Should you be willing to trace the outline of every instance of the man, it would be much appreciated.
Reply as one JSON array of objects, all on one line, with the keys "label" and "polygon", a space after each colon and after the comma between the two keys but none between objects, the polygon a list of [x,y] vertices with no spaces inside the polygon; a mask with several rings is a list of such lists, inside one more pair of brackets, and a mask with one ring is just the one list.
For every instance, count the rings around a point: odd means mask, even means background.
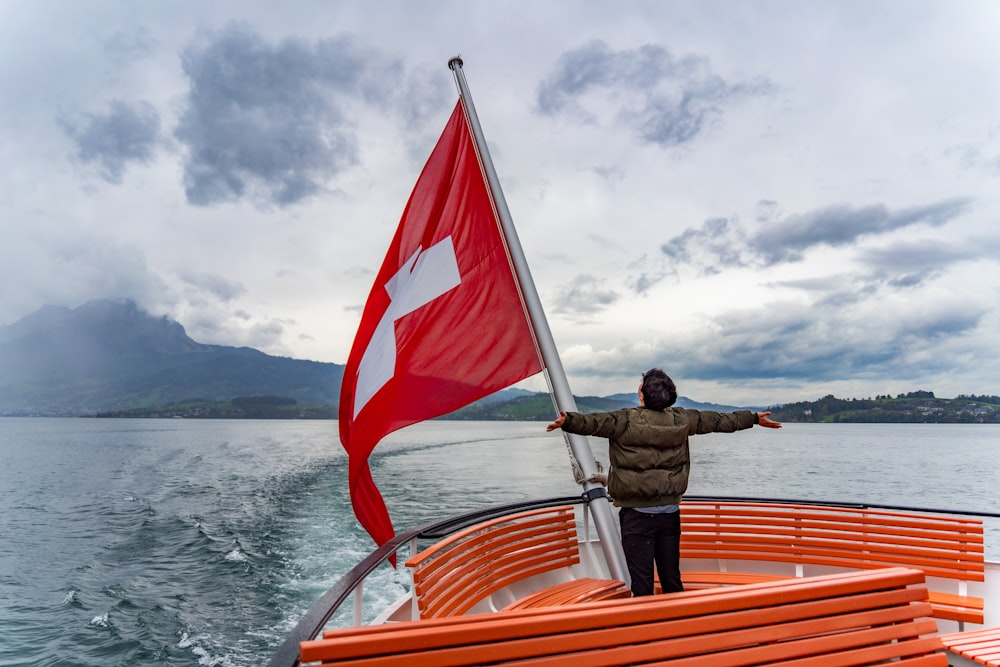
[{"label": "man", "polygon": [[653,368],[644,374],[638,392],[640,407],[590,414],[560,412],[559,418],[547,426],[547,432],[558,428],[571,433],[609,438],[610,465],[608,490],[616,505],[621,507],[619,515],[623,546],[630,575],[633,596],[653,595],[653,569],[654,561],[664,593],[683,590],[679,568],[680,522],[679,504],[687,488],[690,465],[688,436],[716,432],[730,433],[759,425],[770,428],[780,428],[781,424],[769,418],[770,412],[737,411],[730,414],[671,407],[678,397],[674,383],[662,370]]}]

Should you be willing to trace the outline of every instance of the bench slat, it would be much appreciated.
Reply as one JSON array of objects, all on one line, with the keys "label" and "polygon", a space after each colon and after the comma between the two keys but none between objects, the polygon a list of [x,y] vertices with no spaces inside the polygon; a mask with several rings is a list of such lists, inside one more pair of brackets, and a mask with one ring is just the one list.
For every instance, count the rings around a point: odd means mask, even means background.
[{"label": "bench slat", "polygon": [[[682,520],[681,557],[688,560],[728,561],[726,569],[733,569],[732,561],[767,561],[829,567],[871,569],[890,566],[914,567],[924,571],[927,576],[955,582],[981,582],[985,580],[985,558],[982,520],[968,518],[925,515],[907,512],[785,504],[778,505],[732,501],[688,501],[681,504]],[[949,591],[931,591],[935,617],[963,622],[983,623],[983,598],[958,595]],[[713,584],[726,585],[744,583],[735,572],[726,572],[700,581],[689,576],[693,586]],[[754,581],[754,573],[748,573],[744,581]]]},{"label": "bench slat", "polygon": [[682,509],[685,526],[691,538],[707,541],[722,539],[729,541],[740,539],[756,538],[764,542],[779,543],[790,536],[801,542],[816,541],[822,544],[849,542],[864,542],[877,551],[925,552],[933,557],[947,560],[959,553],[964,561],[984,553],[984,541],[981,533],[974,536],[958,531],[937,531],[930,527],[902,529],[881,524],[874,525],[864,517],[839,514],[834,522],[824,519],[818,520],[814,517],[804,516],[799,519],[787,519],[762,513],[749,522],[722,512],[707,521],[699,520],[698,509]]},{"label": "bench slat", "polygon": [[800,657],[816,650],[856,650],[895,638],[894,649],[871,649],[872,653],[890,650],[890,657],[916,654],[917,637],[934,631],[934,621],[925,619],[930,613],[920,571],[892,568],[879,571],[851,573],[637,599],[587,603],[575,606],[478,615],[374,628],[360,628],[327,632],[327,639],[302,643],[302,661],[330,660],[371,667],[396,664],[404,653],[410,665],[435,665],[483,664],[485,654],[498,661],[525,660],[524,664],[613,665],[639,660],[662,660],[666,656],[702,655],[719,650],[746,651],[749,644],[766,643],[753,650],[766,656],[778,656],[770,642],[783,640],[782,647],[802,641]]},{"label": "bench slat", "polygon": [[851,552],[860,553],[873,562],[903,557],[922,560],[930,566],[964,576],[971,580],[979,580],[985,558],[981,546],[973,550],[962,550],[937,543],[938,549],[903,543],[891,544],[872,540],[870,535],[860,532],[842,531],[838,533],[807,531],[776,531],[766,526],[748,527],[744,534],[733,529],[725,533],[701,532],[702,527],[684,523],[681,542],[689,548],[711,548],[718,546],[750,552],[761,550],[782,553],[794,553],[800,550],[833,556],[849,557]]},{"label": "bench slat", "polygon": [[612,580],[601,580],[590,578],[582,578],[545,588],[522,598],[504,607],[503,611],[550,606],[557,606],[597,600],[631,597],[631,591],[622,581]]},{"label": "bench slat", "polygon": [[[929,598],[935,618],[980,624],[984,622],[984,598],[965,596],[934,591],[929,591]],[[796,578],[791,575],[782,575],[748,572],[725,572],[684,570],[681,577],[686,590],[720,586],[731,586]],[[662,593],[657,583],[656,592]]]},{"label": "bench slat", "polygon": [[1000,627],[995,627],[942,635],[940,639],[944,646],[951,651],[968,659],[992,667],[1000,667]]},{"label": "bench slat", "polygon": [[799,546],[779,546],[759,544],[751,547],[727,545],[721,544],[701,547],[684,545],[682,536],[682,558],[774,561],[835,567],[876,568],[891,566],[909,566],[919,568],[929,576],[970,581],[985,581],[985,574],[962,567],[942,569],[937,563],[912,555],[887,555],[877,558],[869,558],[866,554],[848,549],[835,551]]},{"label": "bench slat", "polygon": [[[574,525],[566,526],[561,522],[557,525],[535,528],[519,524],[496,528],[486,533],[472,537],[468,540],[440,553],[435,559],[425,562],[414,570],[414,578],[418,595],[432,594],[448,579],[456,577],[456,572],[462,573],[474,569],[487,570],[499,559],[515,560],[518,555],[528,556],[544,552],[551,546],[555,557],[562,557],[567,551],[574,555],[578,552]],[[456,563],[466,565],[456,569]]]},{"label": "bench slat", "polygon": [[810,515],[831,517],[864,515],[871,523],[884,522],[913,527],[928,526],[935,527],[946,532],[961,531],[978,534],[979,519],[956,516],[947,516],[868,508],[839,507],[826,505],[810,505],[794,503],[761,503],[753,501],[725,500],[686,500],[692,513],[701,513],[707,516],[716,516],[721,508],[727,515],[735,517],[744,516],[755,517],[764,514],[771,516],[787,518],[802,518]]},{"label": "bench slat", "polygon": [[[747,572],[724,572],[683,570],[682,575],[682,582],[685,589],[710,586],[728,586],[794,579],[794,576],[788,575]],[[658,594],[662,592],[658,587],[657,589]]]},{"label": "bench slat", "polygon": [[422,562],[436,557],[438,553],[447,549],[456,543],[505,524],[509,524],[513,520],[524,522],[527,518],[543,515],[553,516],[564,519],[568,516],[574,516],[572,506],[562,506],[553,508],[543,508],[521,512],[515,515],[503,516],[483,522],[454,533],[423,550],[405,563],[406,567],[418,567]]},{"label": "bench slat", "polygon": [[[933,622],[905,623],[852,632],[842,632],[830,635],[796,640],[794,633],[778,632],[774,644],[751,647],[732,645],[730,650],[723,649],[708,656],[696,653],[685,658],[668,658],[670,667],[703,667],[708,659],[713,667],[740,667],[765,664],[770,665],[832,667],[839,665],[870,664],[902,656],[927,654],[939,647],[933,639],[918,640],[919,635],[934,631]],[[553,664],[586,667],[615,664],[605,662],[567,661]],[[691,638],[690,651],[699,651],[698,643],[700,638]],[[936,662],[930,664],[946,665],[946,659],[940,654]],[[622,657],[632,661],[631,654],[625,650]],[[734,635],[729,643],[739,641],[739,635]],[[649,665],[659,664],[657,660],[643,662]],[[760,641],[747,632],[752,641]],[[714,649],[716,637],[711,638]]]},{"label": "bench slat", "polygon": [[568,567],[580,562],[575,540],[572,545],[565,543],[561,546],[551,547],[544,545],[536,545],[517,553],[466,561],[464,566],[456,564],[453,576],[449,579],[440,579],[432,586],[417,585],[418,603],[431,616],[460,614],[474,606],[479,600],[513,582],[531,576],[563,567]]},{"label": "bench slat", "polygon": [[[906,655],[931,653],[941,647],[937,641],[929,639],[907,646],[921,635],[935,631],[934,621],[911,623],[905,621],[872,629],[858,629],[798,639],[799,637],[829,632],[829,623],[837,621],[837,616],[799,625],[755,627],[750,629],[665,639],[658,639],[654,629],[640,639],[643,643],[621,645],[620,633],[614,630],[605,631],[601,636],[608,635],[609,646],[583,651],[571,650],[543,657],[508,660],[491,651],[491,658],[500,657],[501,664],[555,667],[613,667],[624,664],[667,665],[671,667],[702,667],[708,662],[714,667],[736,667],[767,664],[785,664],[792,659],[818,657],[822,666],[867,664]],[[422,663],[423,667],[441,667],[458,664],[474,664],[474,660],[454,662],[455,654],[450,654],[444,659]],[[945,665],[944,655],[939,655],[937,665]],[[858,659],[863,655],[867,662]]]},{"label": "bench slat", "polygon": [[983,598],[968,596],[961,596],[933,591],[929,591],[929,597],[935,618],[971,623],[982,624],[985,619],[984,609],[985,603]]},{"label": "bench slat", "polygon": [[[602,623],[601,610],[608,609],[619,615],[622,623],[642,623],[652,611],[664,605],[670,609],[669,617],[697,616],[718,611],[719,601],[724,599],[735,608],[748,605],[746,601],[748,597],[757,603],[772,605],[781,602],[794,602],[812,599],[829,593],[835,581],[835,594],[846,595],[923,584],[923,575],[919,571],[901,568],[890,568],[877,571],[857,571],[828,576],[755,584],[737,588],[687,592],[668,596],[653,596],[640,599],[642,605],[632,606],[626,601],[610,601],[587,605],[588,614],[573,615],[561,631],[586,630],[590,621]],[[421,635],[425,636],[436,628],[454,628],[468,623],[476,625],[476,633],[494,625],[510,628],[522,622],[530,625],[534,617],[549,617],[558,612],[543,609],[516,612],[506,615],[478,615],[385,625],[357,627],[324,631],[324,638],[332,639],[342,635],[350,636],[353,643],[357,637],[392,633],[397,641],[406,636],[398,633],[400,628],[419,628]],[[881,584],[882,588],[873,588],[873,582]]]},{"label": "bench slat", "polygon": [[570,537],[575,538],[575,524],[561,516],[552,516],[528,521],[515,521],[503,526],[494,526],[478,534],[469,536],[464,541],[451,545],[447,550],[438,550],[430,560],[423,552],[407,562],[407,567],[415,567],[419,579],[433,579],[435,574],[447,570],[451,561],[458,557],[476,559],[494,553],[507,553],[520,547],[546,543],[548,541],[564,541]]},{"label": "bench slat", "polygon": [[[543,573],[572,568],[580,562],[574,510],[571,505],[527,511],[494,519],[465,529],[447,537],[410,558],[405,565],[413,568],[414,593],[421,618],[432,618],[465,614],[494,593],[515,583]],[[570,604],[577,600],[599,599],[606,593],[609,582],[588,578],[584,583],[573,584],[574,593],[570,595],[565,585],[557,585],[552,591],[552,603]]]},{"label": "bench slat", "polygon": [[457,588],[448,601],[437,604],[428,604],[428,616],[457,615],[465,613],[488,595],[515,582],[565,566],[571,565],[579,562],[578,556],[554,558],[548,554],[541,554],[529,559],[521,559],[516,563],[500,567],[492,574],[481,580],[480,585],[464,590]]},{"label": "bench slat", "polygon": [[838,523],[819,522],[805,518],[798,521],[785,521],[764,515],[751,522],[739,521],[723,516],[725,523],[714,521],[707,523],[694,520],[685,514],[685,518],[693,532],[708,536],[742,534],[776,537],[794,535],[804,538],[827,539],[861,539],[871,543],[897,548],[901,546],[945,553],[984,553],[984,541],[981,535],[973,537],[963,532],[951,533],[917,529],[895,529],[871,526],[860,517],[854,524],[844,515]]}]

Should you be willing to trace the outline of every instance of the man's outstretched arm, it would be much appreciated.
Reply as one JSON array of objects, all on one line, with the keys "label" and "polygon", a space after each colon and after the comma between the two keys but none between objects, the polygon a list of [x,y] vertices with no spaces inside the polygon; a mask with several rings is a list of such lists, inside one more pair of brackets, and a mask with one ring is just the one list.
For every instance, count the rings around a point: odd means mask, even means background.
[{"label": "man's outstretched arm", "polygon": [[551,423],[546,427],[546,431],[549,432],[557,429],[561,427],[565,421],[566,417],[566,412],[561,410],[559,416]]},{"label": "man's outstretched arm", "polygon": [[770,428],[781,428],[783,424],[769,418],[771,411],[757,412],[758,425]]}]

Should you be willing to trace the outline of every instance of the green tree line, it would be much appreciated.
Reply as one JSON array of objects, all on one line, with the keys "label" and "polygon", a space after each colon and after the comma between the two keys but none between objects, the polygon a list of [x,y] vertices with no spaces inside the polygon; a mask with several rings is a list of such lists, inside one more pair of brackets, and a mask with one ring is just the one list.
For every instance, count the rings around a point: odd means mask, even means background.
[{"label": "green tree line", "polygon": [[1000,423],[1000,397],[960,395],[954,399],[937,399],[932,391],[915,391],[895,396],[879,395],[874,398],[856,399],[841,399],[829,394],[815,401],[789,403],[771,408],[774,419],[787,422],[841,422],[864,423]]}]

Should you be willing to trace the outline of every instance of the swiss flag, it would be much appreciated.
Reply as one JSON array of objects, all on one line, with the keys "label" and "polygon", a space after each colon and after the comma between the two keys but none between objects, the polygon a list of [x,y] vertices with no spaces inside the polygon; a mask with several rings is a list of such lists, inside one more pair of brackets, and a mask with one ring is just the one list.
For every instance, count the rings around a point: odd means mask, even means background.
[{"label": "swiss flag", "polygon": [[419,177],[370,294],[345,369],[339,409],[340,438],[349,456],[349,487],[357,519],[380,546],[395,534],[387,510],[369,469],[369,455],[382,437],[405,426],[445,414],[541,371],[542,365],[466,117],[460,99],[443,133]]}]

